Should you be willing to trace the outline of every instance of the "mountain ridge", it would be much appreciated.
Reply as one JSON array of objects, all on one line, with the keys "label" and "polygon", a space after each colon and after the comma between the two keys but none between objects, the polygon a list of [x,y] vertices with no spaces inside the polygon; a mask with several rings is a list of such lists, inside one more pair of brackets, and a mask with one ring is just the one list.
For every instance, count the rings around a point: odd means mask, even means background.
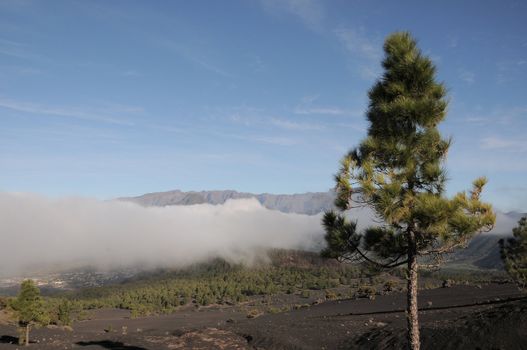
[{"label": "mountain ridge", "polygon": [[[162,206],[183,205],[204,204],[206,203],[215,205],[222,204],[229,199],[233,199],[256,198],[262,205],[268,209],[281,211],[285,213],[291,213],[313,215],[330,210],[335,209],[334,202],[336,194],[332,189],[325,192],[309,192],[289,194],[282,194],[239,192],[235,190],[219,190],[185,191],[176,189],[174,190],[148,193],[137,196],[116,198],[117,200],[133,202],[143,206]],[[503,212],[496,210],[498,215],[496,226],[501,226],[500,232],[493,233],[508,233],[521,217],[527,215],[527,213],[522,213],[515,211]]]},{"label": "mountain ridge", "polygon": [[[230,199],[255,198],[265,207],[271,210],[278,210],[285,213],[292,213],[308,215],[314,215],[334,209],[335,192],[331,190],[324,192],[311,192],[291,194],[273,194],[267,193],[255,194],[247,192],[240,192],[233,190],[191,191],[172,190],[172,191],[148,193],[139,196],[118,198],[120,200],[132,202],[146,207],[155,206],[189,205],[205,203],[219,205]],[[471,241],[466,249],[462,249],[453,253],[448,260],[453,263],[469,265],[485,269],[502,269],[503,265],[500,258],[498,242],[500,238],[511,235],[512,228],[516,226],[519,219],[526,214],[512,211],[507,213],[496,211],[497,217],[495,228],[491,232],[478,235]],[[373,222],[367,217],[372,217],[372,212],[368,209],[360,208],[356,211],[347,215],[352,219],[358,220],[359,228],[368,226]]]},{"label": "mountain ridge", "polygon": [[118,200],[134,202],[143,206],[162,206],[202,204],[206,203],[215,205],[224,203],[229,199],[235,199],[256,198],[262,205],[268,209],[281,211],[285,213],[292,213],[310,215],[314,215],[334,208],[335,193],[331,190],[326,192],[311,192],[291,194],[275,194],[265,193],[255,194],[247,192],[240,192],[233,190],[191,191],[172,190],[170,191],[149,193],[134,197],[125,197],[117,198]]}]

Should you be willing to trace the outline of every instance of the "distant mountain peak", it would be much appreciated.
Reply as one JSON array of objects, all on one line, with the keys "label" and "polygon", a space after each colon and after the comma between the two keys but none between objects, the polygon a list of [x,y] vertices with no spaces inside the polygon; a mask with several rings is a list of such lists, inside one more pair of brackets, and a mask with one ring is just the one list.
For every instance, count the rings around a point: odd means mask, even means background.
[{"label": "distant mountain peak", "polygon": [[[134,197],[129,197],[117,198],[120,200],[133,202],[145,206],[166,206],[179,205],[208,204],[219,205],[230,199],[238,199],[255,198],[265,207],[272,210],[277,210],[286,213],[293,213],[311,215],[315,215],[335,208],[334,206],[335,192],[331,190],[324,192],[310,192],[294,194],[272,194],[266,193],[256,194],[245,192],[239,192],[235,190],[183,191],[177,189],[169,191],[149,193]],[[496,211],[497,215],[496,226],[490,233],[494,234],[509,235],[521,217],[527,214],[513,211],[506,213],[500,211]]]},{"label": "distant mountain peak", "polygon": [[[296,194],[271,194],[267,193],[257,194],[230,190],[192,191],[170,190],[172,191],[150,193],[135,197],[119,198],[119,200],[134,202],[143,206],[164,206],[201,204],[206,203],[215,205],[222,204],[231,199],[255,198],[265,207],[272,210],[277,210],[287,213],[314,215],[334,209],[335,192],[331,190],[324,192],[312,192]],[[510,212],[506,213],[497,211],[496,227],[490,232],[476,236],[470,243],[467,249],[461,249],[451,256],[451,264],[470,264],[482,268],[498,269],[502,267],[497,241],[505,235],[510,235],[517,222],[526,213]],[[350,218],[358,221],[359,227],[366,227],[374,223],[371,220],[372,214],[371,209],[356,209],[348,214]]]},{"label": "distant mountain peak", "polygon": [[255,198],[265,207],[272,210],[278,210],[287,213],[296,213],[301,214],[314,215],[334,208],[333,204],[335,196],[334,191],[320,192],[311,192],[296,194],[272,194],[266,193],[256,194],[231,190],[193,191],[186,192],[179,190],[170,190],[172,191],[150,193],[135,197],[128,197],[118,198],[118,200],[134,202],[143,206],[160,206],[183,205],[201,204],[205,203],[217,205],[225,203],[226,200],[231,199]]}]

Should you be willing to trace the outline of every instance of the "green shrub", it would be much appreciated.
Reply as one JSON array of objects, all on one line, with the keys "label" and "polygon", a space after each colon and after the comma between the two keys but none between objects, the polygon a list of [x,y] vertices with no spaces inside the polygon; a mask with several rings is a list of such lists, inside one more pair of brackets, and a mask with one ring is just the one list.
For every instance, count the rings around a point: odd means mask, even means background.
[{"label": "green shrub", "polygon": [[269,307],[267,311],[268,313],[273,314],[279,313],[283,310],[282,309],[275,307]]},{"label": "green shrub", "polygon": [[0,310],[1,310],[7,307],[8,303],[9,303],[9,299],[6,297],[4,297],[0,296]]},{"label": "green shrub", "polygon": [[394,290],[398,283],[396,281],[392,280],[387,280],[383,285],[383,291],[387,293],[394,291]]},{"label": "green shrub", "polygon": [[336,293],[334,292],[336,291],[328,290],[327,289],[325,296],[326,299],[329,300],[336,300],[338,297]]},{"label": "green shrub", "polygon": [[263,314],[262,313],[260,310],[256,309],[251,309],[253,310],[248,311],[246,315],[247,318],[254,318],[258,317]]},{"label": "green shrub", "polygon": [[375,296],[377,292],[376,288],[372,286],[364,285],[358,288],[355,294],[357,298],[368,298],[371,300],[375,299]]},{"label": "green shrub", "polygon": [[72,319],[73,303],[70,301],[66,300],[62,300],[60,304],[58,306],[58,311],[57,315],[58,317],[58,321],[64,326],[70,326],[72,323]]}]

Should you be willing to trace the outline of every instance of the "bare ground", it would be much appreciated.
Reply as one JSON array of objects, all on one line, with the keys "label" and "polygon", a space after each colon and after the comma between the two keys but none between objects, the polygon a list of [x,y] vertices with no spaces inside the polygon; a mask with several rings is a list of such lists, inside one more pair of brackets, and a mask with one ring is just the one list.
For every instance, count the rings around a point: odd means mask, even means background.
[{"label": "bare ground", "polygon": [[[364,299],[332,301],[275,314],[267,314],[251,319],[246,318],[246,309],[238,307],[213,307],[197,310],[189,308],[167,315],[130,319],[128,312],[121,310],[98,310],[93,314],[92,319],[75,323],[72,332],[61,328],[44,328],[32,330],[32,349],[118,349],[122,350],[161,349],[396,349],[405,347],[405,328],[406,324],[404,310],[406,298],[405,293],[394,293],[389,295],[377,296],[375,300]],[[420,291],[420,317],[423,349],[527,349],[527,300],[512,284],[490,284],[479,287],[461,286]],[[0,324],[0,349],[17,349],[16,341],[18,336],[14,327]]]}]

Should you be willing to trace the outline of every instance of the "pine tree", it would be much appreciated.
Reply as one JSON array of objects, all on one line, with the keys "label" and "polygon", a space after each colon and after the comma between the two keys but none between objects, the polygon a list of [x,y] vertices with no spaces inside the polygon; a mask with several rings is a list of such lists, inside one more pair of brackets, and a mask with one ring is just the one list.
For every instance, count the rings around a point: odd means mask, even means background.
[{"label": "pine tree", "polygon": [[11,306],[16,313],[19,326],[25,329],[25,336],[19,339],[20,344],[24,343],[26,346],[29,345],[29,332],[31,326],[45,323],[46,318],[45,309],[41,298],[39,289],[32,280],[26,280],[22,282],[19,294],[15,300],[13,301]]},{"label": "pine tree", "polygon": [[516,282],[520,288],[525,289],[527,288],[527,216],[520,218],[518,226],[513,229],[513,237],[506,240],[500,240],[501,255],[507,272]]},{"label": "pine tree", "polygon": [[[343,158],[339,173],[335,176],[337,197],[335,203],[340,213],[327,212],[323,219],[326,235],[327,248],[321,253],[325,256],[345,260],[366,262],[380,269],[389,269],[403,265],[407,265],[407,315],[409,348],[416,349],[420,348],[418,321],[417,294],[418,268],[435,267],[440,263],[442,254],[466,245],[475,233],[492,229],[495,219],[492,207],[479,199],[486,181],[485,177],[474,180],[472,191],[459,193],[449,200],[444,194],[446,175],[443,166],[451,141],[441,137],[437,126],[446,116],[447,103],[445,87],[435,79],[435,67],[429,58],[422,54],[413,38],[406,32],[399,32],[388,36],[384,45],[383,75],[369,91],[369,107],[367,113],[369,127],[366,138]],[[370,206],[377,216],[379,226],[366,228],[363,232],[358,232],[356,222],[349,222],[343,212],[358,206]]]}]

